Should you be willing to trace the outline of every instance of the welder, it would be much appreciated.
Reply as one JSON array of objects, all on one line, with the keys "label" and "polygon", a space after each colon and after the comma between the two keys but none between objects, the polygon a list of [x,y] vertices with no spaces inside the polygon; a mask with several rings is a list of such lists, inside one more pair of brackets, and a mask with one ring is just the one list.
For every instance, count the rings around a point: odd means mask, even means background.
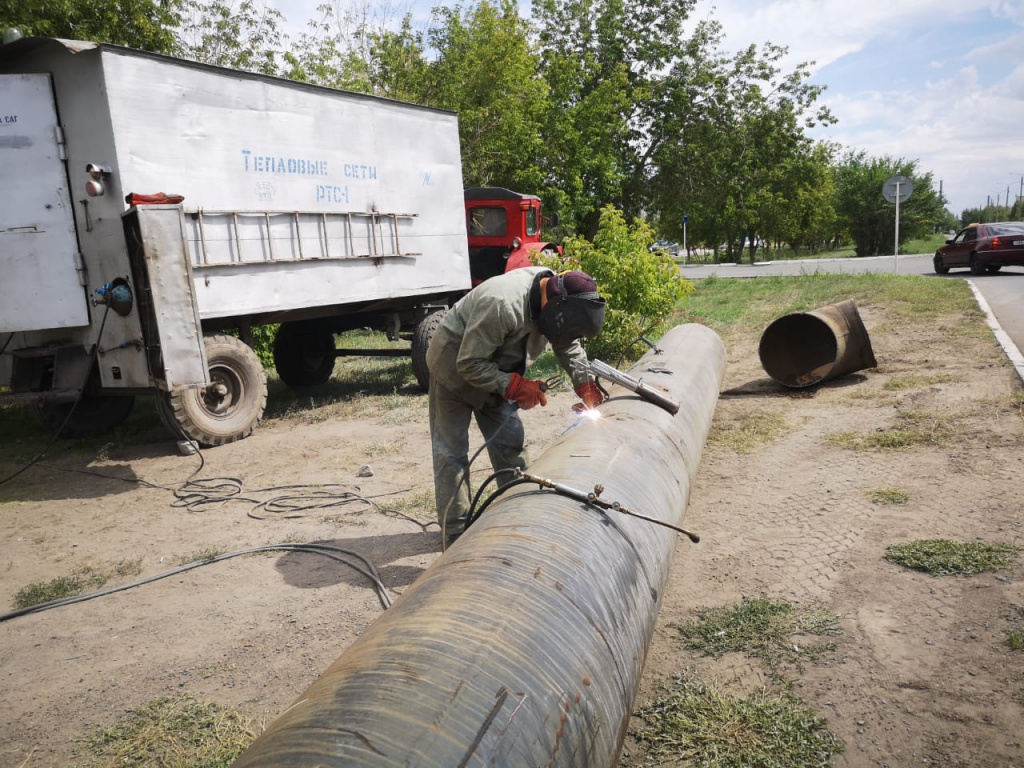
[{"label": "welder", "polygon": [[525,267],[491,278],[478,285],[449,310],[432,338],[426,357],[430,373],[429,406],[436,507],[445,548],[463,533],[470,509],[469,422],[473,416],[484,438],[493,471],[527,468],[524,428],[517,411],[547,405],[545,382],[526,378],[524,374],[549,343],[585,408],[595,408],[604,398],[592,375],[572,362],[588,361],[579,339],[597,337],[604,323],[605,301],[599,294],[594,278],[581,271],[557,273],[542,267]]}]

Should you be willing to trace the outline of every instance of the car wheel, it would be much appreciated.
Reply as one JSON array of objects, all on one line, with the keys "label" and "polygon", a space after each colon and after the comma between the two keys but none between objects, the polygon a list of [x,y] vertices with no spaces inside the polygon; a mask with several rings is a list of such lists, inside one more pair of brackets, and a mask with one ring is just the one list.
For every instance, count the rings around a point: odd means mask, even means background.
[{"label": "car wheel", "polygon": [[933,258],[933,264],[934,270],[936,274],[947,274],[949,271],[949,267],[944,265],[942,258],[940,254],[936,253]]},{"label": "car wheel", "polygon": [[985,268],[986,272],[993,274],[997,273],[1001,270],[1003,265],[987,265]]},{"label": "car wheel", "polygon": [[970,274],[978,276],[985,274],[985,267],[980,263],[976,254],[971,254],[969,261]]}]

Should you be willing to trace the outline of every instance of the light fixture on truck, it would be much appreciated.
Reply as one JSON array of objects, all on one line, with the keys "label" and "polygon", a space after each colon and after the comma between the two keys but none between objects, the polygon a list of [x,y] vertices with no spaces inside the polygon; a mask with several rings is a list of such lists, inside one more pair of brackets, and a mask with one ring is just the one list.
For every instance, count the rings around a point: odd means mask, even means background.
[{"label": "light fixture on truck", "polygon": [[91,197],[97,197],[105,194],[105,189],[104,180],[111,175],[110,167],[89,163],[86,168],[86,172],[90,175],[91,179],[86,184],[86,193]]}]

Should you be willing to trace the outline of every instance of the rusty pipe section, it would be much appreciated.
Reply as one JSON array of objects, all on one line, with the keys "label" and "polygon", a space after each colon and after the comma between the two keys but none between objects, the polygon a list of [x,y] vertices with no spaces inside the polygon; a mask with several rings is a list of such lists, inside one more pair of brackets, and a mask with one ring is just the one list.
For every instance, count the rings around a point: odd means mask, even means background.
[{"label": "rusty pipe section", "polygon": [[[525,482],[510,489],[316,680],[235,763],[235,768],[311,766],[410,766],[417,768],[464,768],[468,766],[616,766],[679,535],[670,529]],[[601,498],[671,524],[680,524],[718,396],[725,360],[724,346],[713,330],[694,324],[673,328],[630,372],[678,400],[682,406],[675,416],[621,388],[613,388],[599,420],[580,418],[528,469],[530,473],[579,490],[603,486]]]},{"label": "rusty pipe section", "polygon": [[759,343],[759,355],[763,368],[775,381],[789,388],[804,388],[877,365],[867,331],[853,300],[848,300],[811,311],[786,315],[773,321],[764,332]]}]

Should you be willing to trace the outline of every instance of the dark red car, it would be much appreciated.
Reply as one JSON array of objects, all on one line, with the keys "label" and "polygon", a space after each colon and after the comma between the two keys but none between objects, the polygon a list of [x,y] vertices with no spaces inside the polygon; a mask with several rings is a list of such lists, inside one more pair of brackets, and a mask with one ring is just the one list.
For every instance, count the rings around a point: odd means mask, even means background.
[{"label": "dark red car", "polygon": [[946,245],[938,249],[933,258],[934,272],[945,275],[951,268],[969,268],[973,275],[998,272],[1003,266],[1024,266],[1024,222],[998,222],[992,223],[973,224],[959,231],[953,239],[946,241]]}]

